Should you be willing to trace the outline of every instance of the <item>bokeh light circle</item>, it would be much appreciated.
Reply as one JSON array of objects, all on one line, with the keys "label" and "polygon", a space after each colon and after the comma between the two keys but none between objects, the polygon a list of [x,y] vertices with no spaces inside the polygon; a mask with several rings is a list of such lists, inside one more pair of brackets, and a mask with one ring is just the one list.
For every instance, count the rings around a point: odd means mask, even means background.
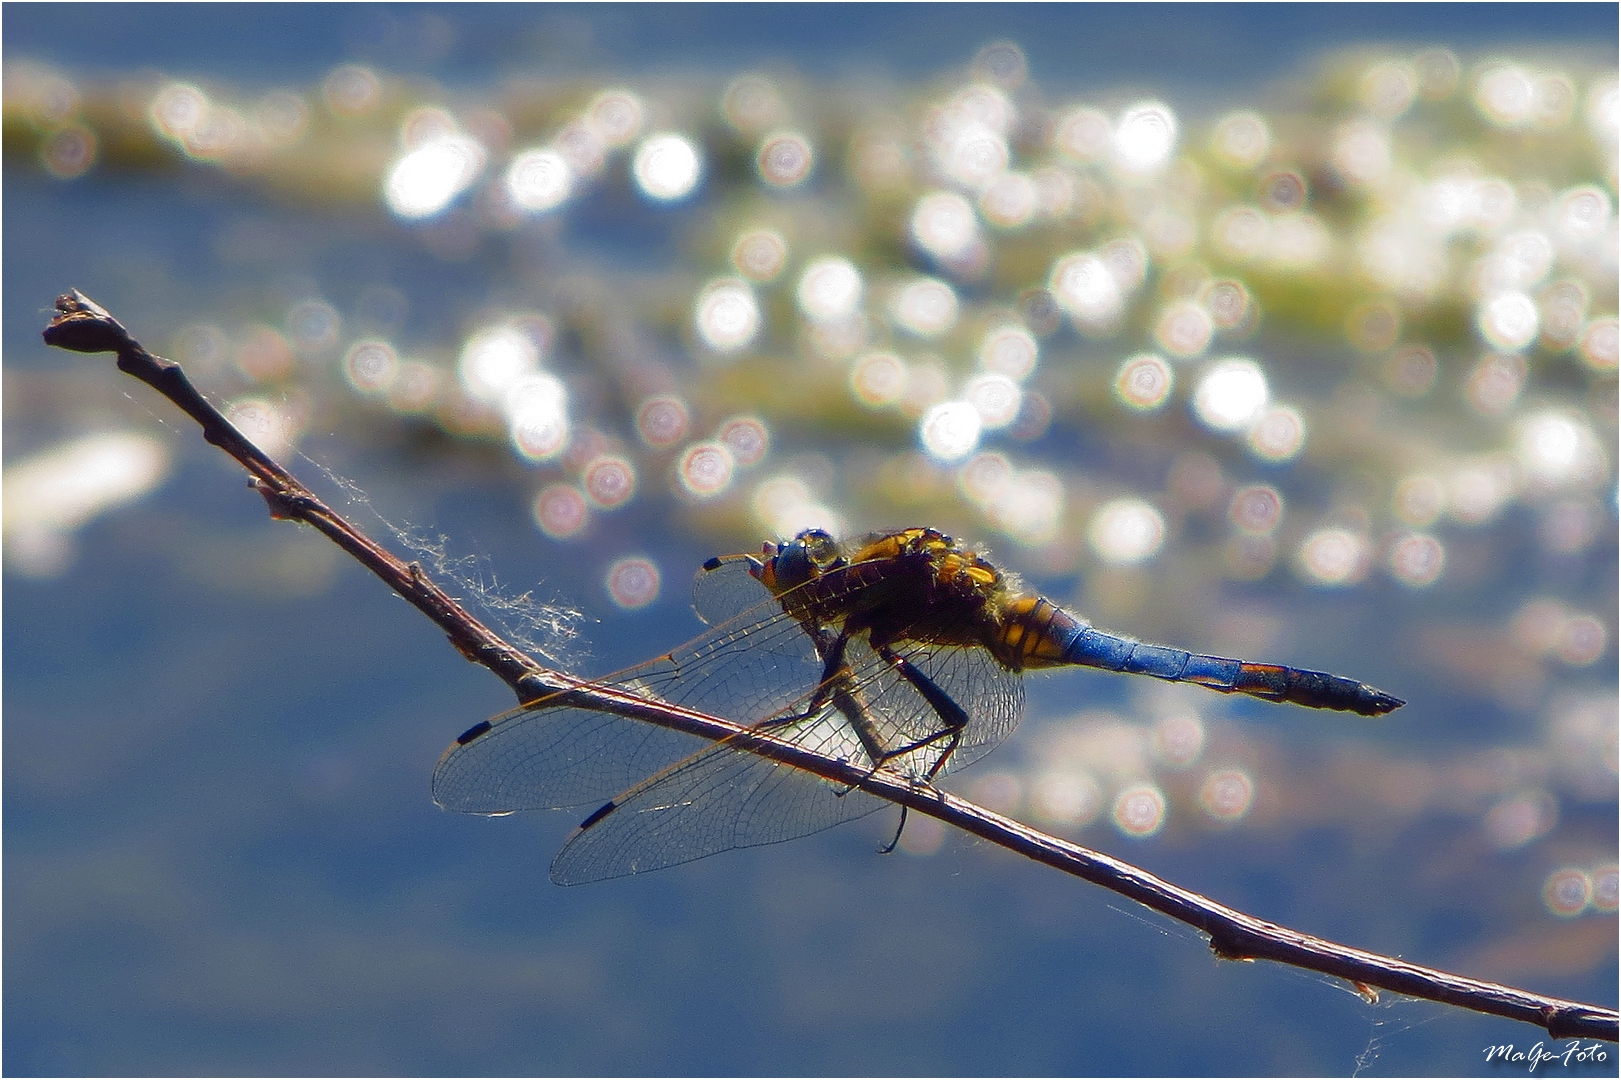
[{"label": "bokeh light circle", "polygon": [[1277,528],[1283,518],[1284,506],[1282,497],[1275,488],[1265,485],[1255,485],[1239,489],[1235,493],[1229,506],[1228,516],[1234,527],[1242,532],[1253,535],[1265,535]]},{"label": "bokeh light circle", "polygon": [[1142,500],[1128,497],[1115,499],[1105,503],[1094,512],[1088,526],[1088,539],[1093,550],[1102,561],[1111,565],[1134,565],[1150,559],[1160,550],[1166,535],[1165,522],[1158,510]]},{"label": "bokeh light circle", "polygon": [[913,211],[910,230],[914,242],[924,251],[937,259],[951,260],[967,254],[978,242],[978,228],[974,209],[962,196],[951,192],[935,192],[921,198]]},{"label": "bokeh light circle", "polygon": [[1117,371],[1113,386],[1115,395],[1123,404],[1140,411],[1148,411],[1159,408],[1167,400],[1174,385],[1174,376],[1171,366],[1162,358],[1152,353],[1140,353],[1125,360]]},{"label": "bokeh light circle", "polygon": [[1118,794],[1114,803],[1111,818],[1116,828],[1125,836],[1136,839],[1144,839],[1157,833],[1165,826],[1168,805],[1164,794],[1157,786],[1144,783],[1127,788]]},{"label": "bokeh light circle", "polygon": [[1017,417],[1022,399],[1022,393],[1018,384],[1005,375],[986,373],[970,379],[964,386],[962,398],[978,412],[983,430],[996,430],[1009,426]]},{"label": "bokeh light circle", "polygon": [[1114,134],[1114,148],[1117,162],[1128,172],[1148,172],[1158,169],[1168,161],[1175,148],[1177,136],[1177,123],[1175,115],[1170,108],[1162,103],[1150,101],[1137,104],[1127,109],[1117,123]]},{"label": "bokeh light circle", "polygon": [[586,498],[592,506],[604,510],[612,510],[625,504],[634,496],[637,484],[635,469],[629,460],[617,455],[602,455],[588,462],[581,471],[581,480]]},{"label": "bokeh light circle", "polygon": [[696,188],[701,175],[702,161],[695,145],[680,134],[665,133],[648,137],[638,147],[632,163],[632,174],[639,191],[656,202],[673,202],[684,198]]},{"label": "bokeh light circle", "polygon": [[763,460],[770,447],[770,432],[764,421],[752,416],[737,416],[723,421],[716,431],[716,439],[729,449],[737,465],[743,467],[753,466]]},{"label": "bokeh light circle", "polygon": [[813,261],[805,267],[800,279],[797,295],[800,310],[813,321],[830,322],[843,319],[856,311],[861,300],[863,289],[861,274],[850,260],[837,256],[824,256]]},{"label": "bokeh light circle", "polygon": [[690,414],[684,401],[677,397],[669,395],[661,395],[649,399],[641,405],[636,414],[636,426],[638,434],[646,445],[655,449],[663,449],[681,442],[687,435],[690,424]]},{"label": "bokeh light circle", "polygon": [[343,369],[346,380],[357,391],[363,394],[385,394],[399,372],[399,359],[393,348],[387,342],[364,340],[352,345],[345,355]]},{"label": "bokeh light circle", "polygon": [[1272,406],[1264,410],[1249,429],[1247,439],[1251,453],[1261,460],[1272,463],[1287,461],[1299,454],[1305,445],[1306,433],[1304,421],[1297,410],[1283,406]]},{"label": "bokeh light circle", "polygon": [[1260,367],[1252,360],[1234,357],[1224,359],[1213,364],[1206,370],[1194,393],[1193,408],[1195,416],[1206,426],[1217,431],[1238,431],[1246,429],[1258,418],[1268,399],[1268,389],[1266,379]]},{"label": "bokeh light circle", "polygon": [[677,467],[677,478],[684,492],[699,498],[710,498],[723,492],[732,484],[736,463],[730,448],[722,442],[704,442],[692,445],[681,455]]},{"label": "bokeh light circle", "polygon": [[944,402],[933,406],[925,413],[919,426],[919,440],[924,450],[934,459],[944,462],[953,462],[966,458],[978,445],[983,425],[979,411],[970,402],[957,400]]},{"label": "bokeh light circle", "polygon": [[849,382],[852,393],[862,404],[875,408],[892,405],[899,402],[906,390],[908,379],[907,364],[898,356],[889,352],[873,352],[861,356],[851,367]]},{"label": "bokeh light circle", "polygon": [[752,342],[760,327],[760,311],[752,289],[747,283],[734,279],[722,279],[706,285],[695,302],[694,321],[698,336],[709,348],[721,353],[731,353],[741,350]]},{"label": "bokeh light circle", "polygon": [[1323,528],[1308,535],[1299,550],[1298,565],[1303,577],[1312,584],[1329,587],[1349,587],[1361,581],[1366,571],[1368,560],[1368,542],[1361,534],[1340,528]]},{"label": "bokeh light circle", "polygon": [[739,237],[732,251],[731,261],[738,273],[748,280],[762,284],[774,280],[782,271],[786,265],[788,257],[788,245],[781,235],[773,229],[751,229]]},{"label": "bokeh light circle", "polygon": [[531,505],[531,514],[537,525],[546,535],[554,539],[568,539],[579,534],[589,522],[589,509],[584,495],[573,484],[557,483],[543,488],[535,497]]},{"label": "bokeh light circle", "polygon": [[1200,789],[1199,801],[1200,809],[1213,820],[1222,824],[1228,824],[1238,821],[1248,813],[1253,803],[1255,792],[1254,782],[1247,773],[1239,769],[1225,769],[1211,772]]},{"label": "bokeh light circle", "polygon": [[1034,336],[1021,326],[1004,324],[989,331],[982,340],[979,351],[980,364],[987,371],[1006,376],[1016,381],[1022,381],[1033,373],[1039,356],[1039,346]]},{"label": "bokeh light circle", "polygon": [[563,204],[569,197],[572,187],[572,175],[568,164],[561,154],[549,149],[526,151],[514,158],[505,174],[505,184],[514,203],[523,210],[534,213],[549,211]]},{"label": "bokeh light circle", "polygon": [[635,610],[648,606],[658,599],[661,587],[661,578],[657,565],[650,559],[643,556],[629,556],[617,560],[610,565],[604,579],[605,588],[611,600],[618,606],[627,610]]},{"label": "bokeh light circle", "polygon": [[1400,536],[1391,544],[1388,560],[1391,575],[1402,584],[1415,588],[1425,588],[1439,580],[1445,569],[1445,548],[1437,538],[1428,534],[1416,533]]},{"label": "bokeh light circle", "polygon": [[958,313],[958,301],[955,291],[947,284],[937,279],[927,278],[906,284],[895,294],[891,307],[892,320],[899,327],[919,337],[930,338],[943,334],[955,325]]},{"label": "bokeh light circle", "polygon": [[803,182],[811,173],[814,163],[813,148],[808,138],[797,132],[777,132],[766,137],[759,149],[756,164],[761,179],[770,186],[780,188],[793,187]]}]

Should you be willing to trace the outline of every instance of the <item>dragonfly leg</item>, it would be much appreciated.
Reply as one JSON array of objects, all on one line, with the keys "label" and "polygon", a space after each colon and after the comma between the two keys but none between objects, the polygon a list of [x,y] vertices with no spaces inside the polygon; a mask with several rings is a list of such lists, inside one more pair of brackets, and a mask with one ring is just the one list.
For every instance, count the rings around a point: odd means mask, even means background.
[{"label": "dragonfly leg", "polygon": [[903,805],[895,834],[889,842],[878,849],[880,854],[891,854],[896,850],[906,823],[909,808]]},{"label": "dragonfly leg", "polygon": [[944,726],[931,734],[883,754],[879,766],[893,759],[934,744],[943,739],[947,742],[946,748],[928,769],[925,779],[932,781],[943,769],[958,746],[969,719],[965,710],[927,675],[908,660],[896,654],[890,646],[884,645],[875,650],[887,662],[921,694],[930,705]]}]

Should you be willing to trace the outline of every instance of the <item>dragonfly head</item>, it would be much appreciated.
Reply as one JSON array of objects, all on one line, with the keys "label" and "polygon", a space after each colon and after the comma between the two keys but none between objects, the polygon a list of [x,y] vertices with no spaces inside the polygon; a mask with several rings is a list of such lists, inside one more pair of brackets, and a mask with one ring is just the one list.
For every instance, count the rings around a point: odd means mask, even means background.
[{"label": "dragonfly head", "polygon": [[844,564],[845,560],[837,543],[829,533],[819,529],[807,529],[796,535],[792,540],[779,544],[766,544],[763,550],[766,559],[756,576],[775,594],[780,594]]}]

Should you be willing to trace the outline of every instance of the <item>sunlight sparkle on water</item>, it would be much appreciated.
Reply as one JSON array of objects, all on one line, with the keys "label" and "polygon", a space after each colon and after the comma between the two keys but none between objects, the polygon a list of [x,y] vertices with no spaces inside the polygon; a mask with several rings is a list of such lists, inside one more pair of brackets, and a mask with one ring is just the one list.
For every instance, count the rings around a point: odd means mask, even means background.
[{"label": "sunlight sparkle on water", "polygon": [[1114,825],[1125,836],[1136,839],[1147,838],[1159,832],[1167,821],[1167,801],[1163,792],[1155,785],[1143,783],[1125,789],[1118,794],[1114,803],[1111,817]]},{"label": "sunlight sparkle on water", "polygon": [[1230,357],[1212,364],[1201,378],[1194,395],[1193,408],[1196,417],[1209,428],[1218,431],[1238,431],[1246,429],[1258,418],[1268,399],[1267,383],[1261,368],[1254,361],[1239,357]]},{"label": "sunlight sparkle on water", "polygon": [[1392,509],[1395,517],[1406,524],[1418,528],[1426,528],[1434,524],[1447,508],[1448,490],[1440,477],[1430,473],[1419,473],[1404,477],[1396,485],[1392,499]]},{"label": "sunlight sparkle on water", "polygon": [[937,461],[952,462],[966,458],[978,445],[982,428],[982,421],[978,410],[967,401],[955,400],[933,405],[924,415],[919,425],[919,440],[924,450]]},{"label": "sunlight sparkle on water", "polygon": [[33,578],[52,578],[66,569],[73,555],[72,533],[109,509],[137,500],[160,484],[170,471],[170,455],[165,443],[150,435],[136,432],[103,432],[57,445],[6,467],[2,486],[4,504],[0,519],[4,531],[6,555],[13,569]]},{"label": "sunlight sparkle on water", "polygon": [[1552,914],[1564,918],[1572,918],[1584,912],[1591,905],[1594,889],[1592,880],[1587,872],[1579,868],[1561,868],[1550,873],[1543,884],[1542,897],[1545,908]]},{"label": "sunlight sparkle on water", "polygon": [[814,165],[814,152],[810,140],[802,134],[792,131],[783,131],[771,134],[763,141],[758,152],[756,164],[761,179],[770,186],[780,188],[792,187],[804,181],[810,174]]},{"label": "sunlight sparkle on water", "polygon": [[555,209],[568,199],[572,189],[572,176],[568,163],[557,151],[550,149],[538,149],[521,153],[513,159],[505,175],[505,184],[515,204],[526,212],[539,213]]},{"label": "sunlight sparkle on water", "polygon": [[862,356],[850,367],[849,384],[853,395],[863,404],[873,408],[878,408],[895,404],[900,401],[906,390],[908,379],[907,365],[903,359],[891,352],[872,352]]},{"label": "sunlight sparkle on water", "polygon": [[683,490],[699,498],[710,498],[723,492],[731,485],[735,472],[736,463],[730,448],[722,442],[703,442],[692,445],[681,456],[677,466],[677,477]]},{"label": "sunlight sparkle on water", "polygon": [[1402,584],[1417,588],[1427,587],[1439,580],[1445,569],[1445,548],[1436,537],[1424,533],[1414,533],[1400,536],[1391,544],[1388,560],[1389,572]]},{"label": "sunlight sparkle on water", "polygon": [[641,405],[636,414],[636,429],[643,442],[652,449],[665,449],[682,441],[688,433],[690,422],[690,414],[684,401],[672,395],[661,395],[649,399]]},{"label": "sunlight sparkle on water", "polygon": [[1174,358],[1187,359],[1201,354],[1208,347],[1215,330],[1214,318],[1204,305],[1192,300],[1183,300],[1167,305],[1157,321],[1154,332],[1155,339],[1162,349]]},{"label": "sunlight sparkle on water", "polygon": [[1140,411],[1148,411],[1159,408],[1168,398],[1174,384],[1174,375],[1171,366],[1162,358],[1152,353],[1140,353],[1125,360],[1117,371],[1113,386],[1116,397],[1124,404]]},{"label": "sunlight sparkle on water", "polygon": [[800,279],[797,294],[800,310],[810,319],[821,322],[839,321],[856,311],[862,298],[863,286],[861,274],[850,260],[837,256],[824,256],[813,261],[805,267]]},{"label": "sunlight sparkle on water", "polygon": [[1222,824],[1229,824],[1239,820],[1248,813],[1254,798],[1254,783],[1246,772],[1236,768],[1215,771],[1209,774],[1200,790],[1199,801],[1201,809],[1213,820]]},{"label": "sunlight sparkle on water", "polygon": [[1215,157],[1230,168],[1245,170],[1253,169],[1266,157],[1271,145],[1270,133],[1264,119],[1257,113],[1247,111],[1228,114],[1220,119],[1215,126],[1211,141],[1211,150]]},{"label": "sunlight sparkle on water", "polygon": [[988,331],[982,340],[979,351],[979,362],[986,371],[1002,375],[1021,382],[1033,373],[1039,356],[1039,346],[1033,335],[1021,326],[1013,324],[1003,324]]},{"label": "sunlight sparkle on water", "polygon": [[1160,550],[1166,535],[1165,520],[1154,507],[1143,500],[1126,497],[1107,501],[1093,513],[1088,528],[1088,539],[1094,551],[1101,560],[1112,565],[1133,565],[1148,560]]},{"label": "sunlight sparkle on water", "polygon": [[955,291],[947,284],[937,279],[923,278],[906,284],[895,293],[890,308],[891,318],[897,326],[915,335],[927,338],[939,336],[956,324],[958,310],[958,301]]},{"label": "sunlight sparkle on water", "polygon": [[541,356],[533,336],[518,327],[507,325],[499,325],[478,332],[468,339],[459,356],[458,375],[463,388],[476,400],[488,403],[499,401],[511,384],[535,371]]},{"label": "sunlight sparkle on water", "polygon": [[1059,117],[1053,136],[1056,149],[1077,163],[1085,164],[1101,160],[1110,150],[1114,132],[1108,117],[1100,111],[1089,107],[1079,107]]},{"label": "sunlight sparkle on water", "polygon": [[535,497],[531,505],[531,513],[536,523],[545,534],[554,539],[568,539],[580,533],[589,522],[589,511],[585,497],[574,485],[563,483],[554,483],[542,489]]},{"label": "sunlight sparkle on water", "polygon": [[603,455],[587,463],[580,473],[585,496],[591,505],[604,510],[611,510],[623,505],[633,497],[637,484],[634,467],[629,460],[617,455]]},{"label": "sunlight sparkle on water", "polygon": [[1029,223],[1037,208],[1038,194],[1034,180],[1028,174],[1012,172],[1003,175],[987,187],[980,197],[980,209],[986,220],[1000,228],[1012,230],[1021,228]]},{"label": "sunlight sparkle on water", "polygon": [[1164,766],[1174,769],[1184,769],[1195,763],[1203,753],[1206,736],[1204,723],[1197,713],[1181,713],[1156,719],[1150,734],[1150,745],[1154,758]]},{"label": "sunlight sparkle on water", "polygon": [[1325,528],[1312,532],[1299,548],[1297,565],[1303,577],[1312,584],[1330,587],[1347,587],[1359,583],[1366,573],[1369,557],[1367,540],[1357,533],[1338,528]]},{"label": "sunlight sparkle on water", "polygon": [[381,101],[382,87],[378,76],[368,68],[357,64],[345,64],[334,69],[323,82],[323,95],[329,109],[336,115],[351,117],[362,117],[373,111]]},{"label": "sunlight sparkle on water", "polygon": [[346,380],[357,392],[368,395],[385,393],[393,383],[399,371],[399,361],[394,349],[386,342],[371,340],[362,340],[353,344],[347,352],[343,364],[343,370]]},{"label": "sunlight sparkle on water", "polygon": [[982,427],[986,430],[997,430],[1011,425],[1019,413],[1022,395],[1019,385],[1007,376],[991,373],[986,373],[972,378],[965,384],[962,393],[963,399],[971,405],[979,415]]},{"label": "sunlight sparkle on water", "polygon": [[643,124],[644,108],[638,95],[627,89],[615,88],[602,91],[593,100],[586,113],[587,118],[605,145],[614,148],[626,146],[640,133]]},{"label": "sunlight sparkle on water", "polygon": [[1621,349],[1618,345],[1618,326],[1616,317],[1610,317],[1592,320],[1583,330],[1579,345],[1579,355],[1585,364],[1594,370],[1615,371],[1621,358]]},{"label": "sunlight sparkle on water", "polygon": [[660,574],[657,566],[651,559],[641,556],[632,556],[619,559],[610,565],[604,579],[605,588],[614,603],[624,609],[633,610],[648,606],[658,598],[661,586]]},{"label": "sunlight sparkle on water", "polygon": [[950,192],[933,192],[919,200],[912,215],[910,229],[913,240],[925,252],[938,259],[949,260],[960,257],[972,250],[978,241],[977,219],[972,206],[960,195]]},{"label": "sunlight sparkle on water", "polygon": [[1177,123],[1175,115],[1169,107],[1159,102],[1149,101],[1132,106],[1123,113],[1114,131],[1114,147],[1116,159],[1126,171],[1135,173],[1150,172],[1164,165],[1174,152],[1177,136]]},{"label": "sunlight sparkle on water", "polygon": [[721,353],[731,353],[742,349],[752,342],[760,327],[760,313],[752,288],[741,280],[727,278],[711,282],[701,291],[695,303],[694,321],[699,338],[710,348]]},{"label": "sunlight sparkle on water", "polygon": [[521,376],[509,383],[502,394],[501,409],[507,420],[509,438],[514,448],[524,460],[534,462],[549,460],[561,454],[567,443],[570,431],[566,390],[562,382],[550,374],[537,372]]},{"label": "sunlight sparkle on water", "polygon": [[1091,823],[1103,808],[1104,794],[1097,782],[1087,773],[1078,770],[1047,771],[1037,776],[1032,784],[1030,798],[1031,810],[1037,818],[1051,825],[1072,829],[1077,829]]},{"label": "sunlight sparkle on water", "polygon": [[1249,429],[1247,441],[1252,453],[1263,461],[1277,463],[1289,460],[1298,454],[1304,446],[1306,435],[1304,421],[1296,409],[1275,405],[1265,409]]},{"label": "sunlight sparkle on water", "polygon": [[408,220],[423,219],[439,214],[475,182],[485,167],[487,155],[482,145],[464,134],[448,134],[432,140],[399,158],[388,172],[384,187],[384,199],[392,213]]},{"label": "sunlight sparkle on water", "polygon": [[1501,850],[1513,850],[1547,834],[1558,821],[1558,803],[1548,792],[1537,788],[1518,793],[1497,803],[1487,813],[1483,823],[1488,839]]},{"label": "sunlight sparkle on water", "polygon": [[1108,333],[1116,327],[1123,312],[1125,299],[1119,282],[1109,266],[1099,255],[1087,252],[1076,252],[1060,258],[1053,266],[1049,287],[1059,302],[1070,315],[1078,331],[1084,334],[1100,335]]},{"label": "sunlight sparkle on water", "polygon": [[744,232],[738,239],[732,251],[731,262],[737,272],[750,281],[762,284],[772,281],[781,273],[787,262],[789,252],[787,243],[776,230],[760,228]]},{"label": "sunlight sparkle on water", "polygon": [[632,166],[632,174],[639,190],[647,197],[657,202],[673,202],[688,196],[698,184],[702,168],[701,158],[695,145],[680,134],[665,133],[648,137],[637,147]]},{"label": "sunlight sparkle on water", "polygon": [[763,420],[753,416],[736,416],[724,420],[716,429],[716,439],[728,448],[738,466],[747,467],[759,463],[766,455],[770,447],[770,432]]},{"label": "sunlight sparkle on water", "polygon": [[1284,511],[1283,498],[1274,487],[1263,485],[1256,485],[1239,489],[1233,496],[1228,512],[1229,521],[1241,532],[1254,535],[1264,535],[1273,531],[1281,522]]}]

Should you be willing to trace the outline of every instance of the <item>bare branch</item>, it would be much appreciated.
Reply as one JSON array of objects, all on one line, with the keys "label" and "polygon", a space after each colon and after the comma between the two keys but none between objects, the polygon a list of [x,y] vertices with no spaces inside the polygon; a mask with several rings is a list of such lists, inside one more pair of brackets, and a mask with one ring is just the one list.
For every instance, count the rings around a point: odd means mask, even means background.
[{"label": "bare branch", "polygon": [[305,522],[325,534],[441,627],[463,656],[488,668],[511,687],[521,703],[562,692],[569,703],[714,739],[861,790],[956,826],[986,840],[1116,892],[1209,934],[1212,951],[1224,959],[1270,960],[1346,979],[1362,988],[1372,987],[1535,1024],[1555,1038],[1592,1038],[1617,1042],[1619,1017],[1615,1011],[1452,974],[1319,939],[1236,911],[1111,857],[1048,835],[926,784],[881,771],[874,773],[760,731],[610,687],[596,686],[545,667],[491,631],[433,582],[418,564],[401,561],[355,528],[251,443],[192,384],[177,363],[148,353],[108,312],[76,290],[57,298],[57,315],[43,333],[46,343],[78,352],[116,352],[118,368],[153,387],[199,423],[205,438],[246,467],[274,517]]}]

